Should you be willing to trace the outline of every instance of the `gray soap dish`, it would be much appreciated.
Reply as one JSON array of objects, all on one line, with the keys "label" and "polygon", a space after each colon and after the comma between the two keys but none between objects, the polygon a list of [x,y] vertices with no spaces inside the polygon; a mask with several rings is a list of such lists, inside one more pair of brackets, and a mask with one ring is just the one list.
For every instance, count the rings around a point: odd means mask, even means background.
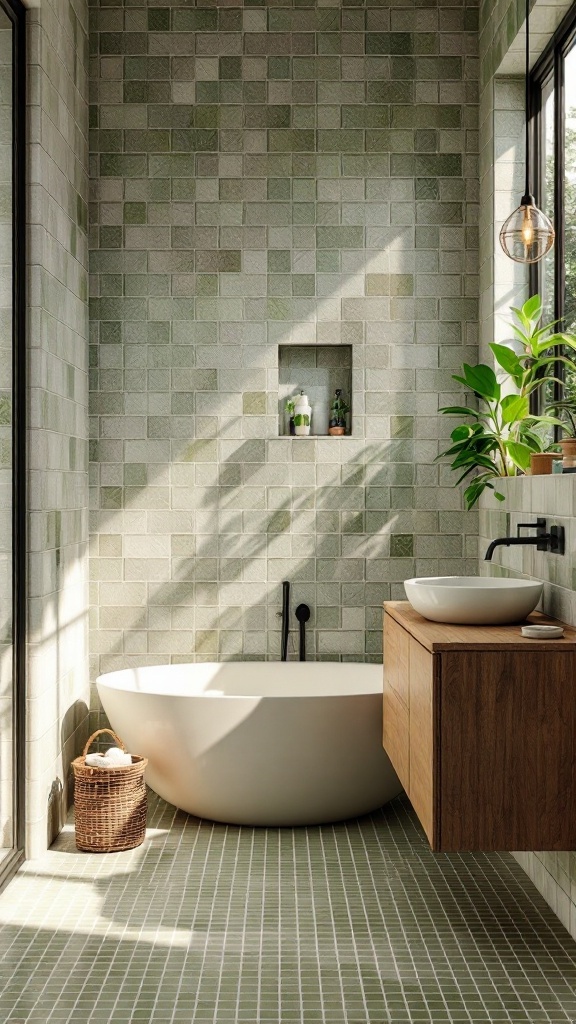
[{"label": "gray soap dish", "polygon": [[541,624],[531,624],[521,627],[521,632],[523,636],[534,639],[556,639],[564,636],[564,631],[562,626]]}]

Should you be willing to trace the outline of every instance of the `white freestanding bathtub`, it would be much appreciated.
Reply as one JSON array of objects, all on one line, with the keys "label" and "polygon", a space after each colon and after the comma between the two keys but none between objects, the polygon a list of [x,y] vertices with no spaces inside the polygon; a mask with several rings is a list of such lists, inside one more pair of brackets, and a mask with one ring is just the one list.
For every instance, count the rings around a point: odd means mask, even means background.
[{"label": "white freestanding bathtub", "polygon": [[233,662],[177,665],[122,670],[100,676],[97,682],[100,698],[111,725],[131,751],[149,758],[146,780],[152,789],[170,803],[194,815],[228,823],[265,826],[289,826],[329,822],[361,815],[377,808],[402,791],[400,783],[382,747],[382,667],[373,664]]}]

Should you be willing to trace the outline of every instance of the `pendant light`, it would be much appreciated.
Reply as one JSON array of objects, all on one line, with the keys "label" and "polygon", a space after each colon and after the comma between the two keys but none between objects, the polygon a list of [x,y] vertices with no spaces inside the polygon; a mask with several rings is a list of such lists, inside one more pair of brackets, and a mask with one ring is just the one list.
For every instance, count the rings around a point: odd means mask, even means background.
[{"label": "pendant light", "polygon": [[530,58],[529,23],[529,0],[526,0],[525,25],[526,50],[525,73],[525,111],[526,127],[525,156],[525,189],[520,205],[503,224],[499,236],[501,246],[507,256],[516,262],[529,264],[538,262],[548,253],[554,243],[555,233],[549,218],[538,208],[530,189],[530,126],[529,119],[530,99],[529,80]]}]

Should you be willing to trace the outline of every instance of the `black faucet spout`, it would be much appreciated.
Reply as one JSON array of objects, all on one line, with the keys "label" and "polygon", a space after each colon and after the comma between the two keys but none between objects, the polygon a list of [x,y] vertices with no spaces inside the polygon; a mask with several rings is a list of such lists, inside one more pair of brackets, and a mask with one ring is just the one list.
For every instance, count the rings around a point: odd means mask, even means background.
[{"label": "black faucet spout", "polygon": [[493,540],[488,547],[485,556],[485,560],[491,561],[495,549],[500,546],[513,546],[536,545],[541,545],[544,540],[548,546],[551,539],[550,534],[546,534],[533,537],[504,537]]},{"label": "black faucet spout", "polygon": [[[560,525],[553,525],[547,530],[546,518],[540,517],[534,523],[517,523],[517,533],[515,537],[508,536],[495,539],[489,544],[485,556],[485,560],[490,561],[495,549],[500,546],[518,546],[529,545],[536,546],[537,550],[543,552],[549,552],[562,555],[565,553],[565,528]],[[519,532],[524,528],[536,529],[536,535],[526,536]]]}]

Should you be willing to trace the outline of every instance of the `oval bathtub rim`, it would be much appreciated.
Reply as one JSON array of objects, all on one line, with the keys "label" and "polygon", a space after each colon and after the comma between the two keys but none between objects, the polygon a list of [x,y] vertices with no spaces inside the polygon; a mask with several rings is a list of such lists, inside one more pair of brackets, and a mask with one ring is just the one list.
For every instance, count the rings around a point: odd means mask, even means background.
[{"label": "oval bathtub rim", "polygon": [[[124,668],[101,674],[95,679],[98,690],[102,687],[128,693],[137,693],[143,696],[169,698],[196,698],[206,700],[259,700],[341,699],[378,696],[382,694],[382,665],[377,663],[351,662],[299,662],[229,661],[225,662],[197,662],[138,666],[134,668]],[[182,669],[205,667],[220,669],[234,666],[259,666],[258,671],[273,666],[286,676],[290,669],[295,690],[289,691],[283,690],[288,680],[282,679],[282,690],[262,692],[262,685],[256,687],[247,680],[243,692],[227,693],[215,689],[197,692],[183,691],[179,692],[164,688],[146,689],[126,684],[128,675],[143,670],[150,673]],[[345,683],[347,689],[342,690],[331,681],[332,689],[324,688],[319,692],[306,687],[313,686],[313,682],[304,684],[302,680],[298,680],[296,685],[294,678],[305,668],[306,675],[313,675],[310,669],[321,666],[332,671],[336,668],[340,675],[359,669],[369,669],[376,678],[370,686],[367,681],[360,681],[356,690],[348,678]]]}]

